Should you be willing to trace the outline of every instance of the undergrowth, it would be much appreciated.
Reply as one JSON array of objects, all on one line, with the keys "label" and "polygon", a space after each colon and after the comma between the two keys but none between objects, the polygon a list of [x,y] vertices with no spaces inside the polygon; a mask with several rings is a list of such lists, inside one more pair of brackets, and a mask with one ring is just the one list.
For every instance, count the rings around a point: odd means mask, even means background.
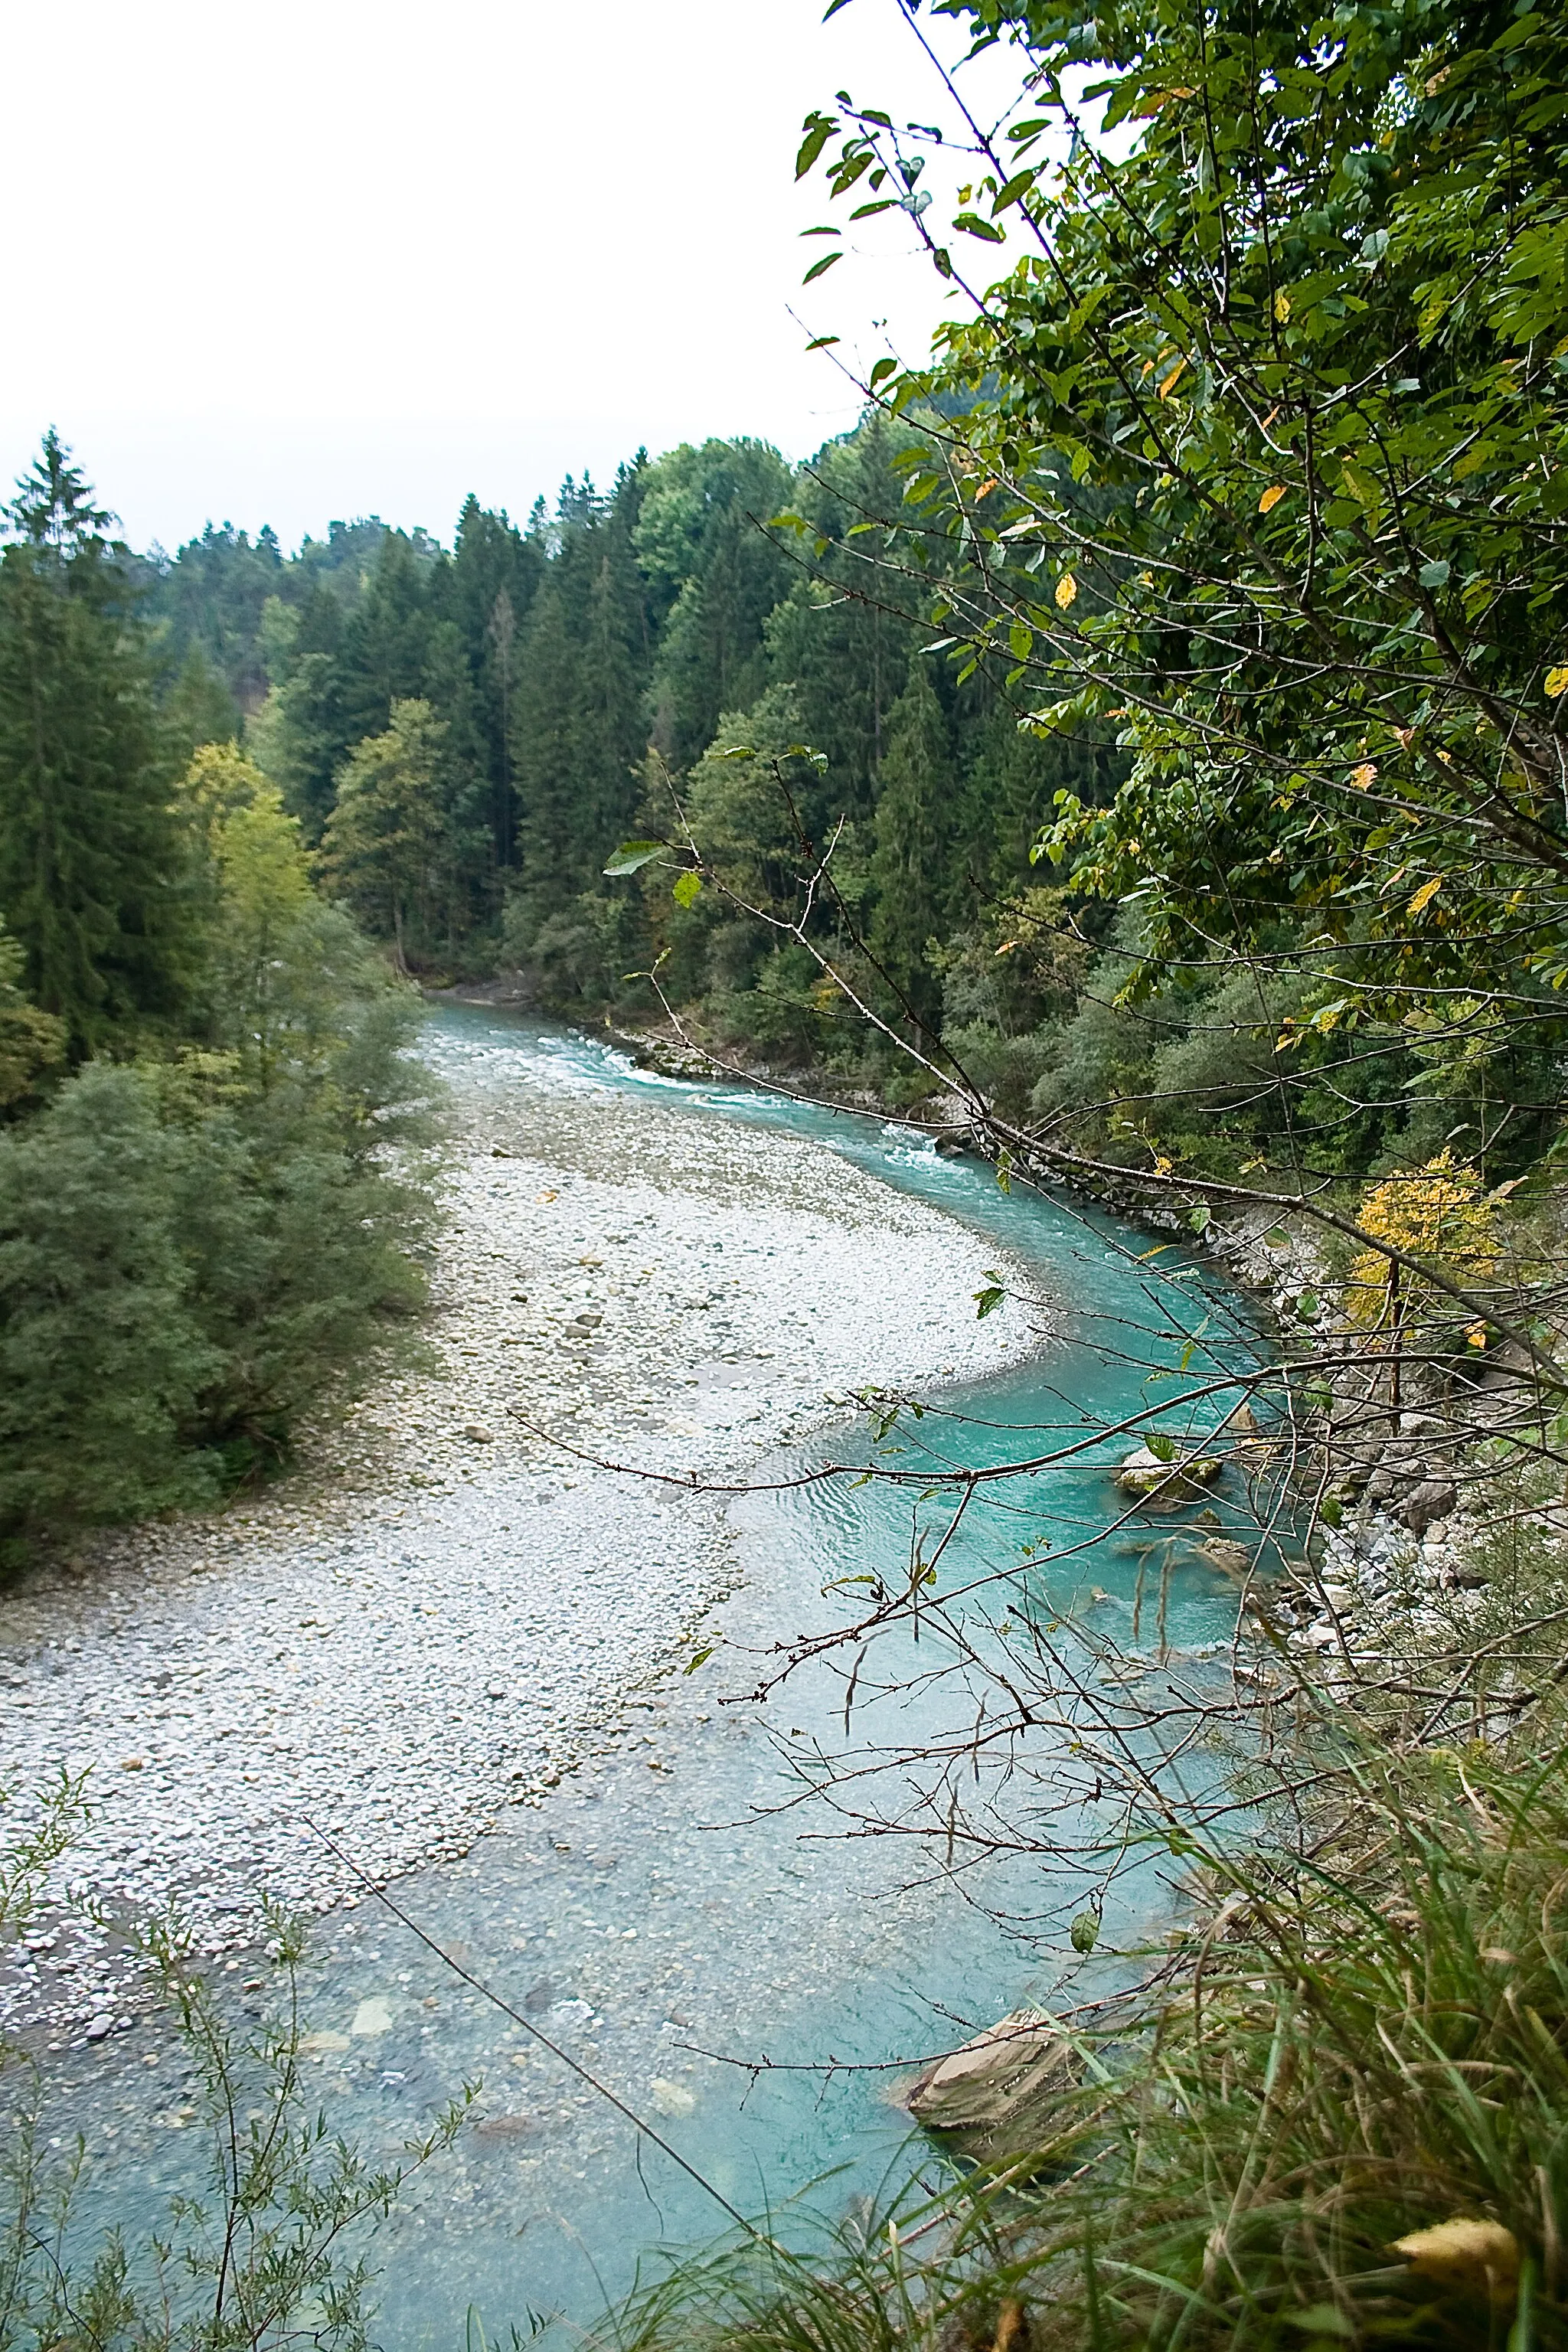
[{"label": "undergrowth", "polygon": [[1550,1678],[1503,1739],[1434,1749],[1398,1737],[1395,1717],[1421,1712],[1420,1636],[1411,1634],[1406,1681],[1373,1711],[1327,1702],[1292,1754],[1290,1833],[1237,1853],[1170,1838],[1197,1891],[1196,1916],[1178,1954],[1149,1951],[1139,1986],[1061,2029],[1074,2053],[1073,2082],[1038,2117],[1031,2154],[902,2199],[809,2251],[768,2238],[728,2243],[673,2270],[617,2317],[620,2352],[1018,2351],[1185,2352],[1358,2345],[1518,2352],[1568,2345],[1568,1717]]}]

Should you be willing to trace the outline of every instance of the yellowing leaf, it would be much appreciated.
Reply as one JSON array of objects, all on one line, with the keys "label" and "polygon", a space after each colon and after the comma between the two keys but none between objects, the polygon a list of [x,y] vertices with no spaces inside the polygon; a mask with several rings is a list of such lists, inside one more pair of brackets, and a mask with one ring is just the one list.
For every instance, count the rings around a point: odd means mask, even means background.
[{"label": "yellowing leaf", "polygon": [[1520,2250],[1513,2234],[1501,2223],[1489,2220],[1456,2218],[1395,2240],[1391,2250],[1405,2257],[1418,2273],[1448,2287],[1489,2293],[1496,2305],[1511,2304],[1520,2266]]},{"label": "yellowing leaf", "polygon": [[1378,771],[1374,763],[1368,761],[1360,764],[1351,772],[1350,782],[1359,790],[1367,790],[1376,781]]},{"label": "yellowing leaf", "polygon": [[1168,397],[1186,367],[1187,362],[1184,357],[1178,359],[1175,365],[1160,383],[1158,389],[1159,397],[1163,400]]},{"label": "yellowing leaf", "polygon": [[1078,584],[1072,573],[1066,573],[1058,581],[1054,591],[1054,600],[1058,609],[1065,612],[1071,606],[1078,593]]},{"label": "yellowing leaf", "polygon": [[1152,92],[1143,99],[1133,110],[1135,117],[1146,119],[1154,116],[1168,101],[1189,99],[1195,94],[1191,88],[1174,87],[1167,89]]},{"label": "yellowing leaf", "polygon": [[1288,294],[1281,290],[1276,294],[1273,309],[1276,320],[1281,323],[1287,322],[1290,315],[1290,302]]},{"label": "yellowing leaf", "polygon": [[1555,667],[1548,672],[1545,682],[1545,692],[1548,698],[1554,698],[1568,691],[1568,665]]},{"label": "yellowing leaf", "polygon": [[1444,876],[1438,875],[1423,884],[1413,896],[1408,904],[1407,913],[1411,918],[1418,917],[1431,902],[1442,887]]},{"label": "yellowing leaf", "polygon": [[1260,496],[1258,502],[1258,511],[1267,516],[1286,494],[1286,487],[1280,484],[1275,484],[1267,488]]}]

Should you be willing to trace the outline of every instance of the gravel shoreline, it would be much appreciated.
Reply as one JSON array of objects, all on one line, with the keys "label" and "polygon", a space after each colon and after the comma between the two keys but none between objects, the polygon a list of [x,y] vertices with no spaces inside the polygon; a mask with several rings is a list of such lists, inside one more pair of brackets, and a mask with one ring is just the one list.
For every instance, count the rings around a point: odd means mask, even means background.
[{"label": "gravel shoreline", "polygon": [[70,1906],[89,1896],[111,1916],[145,1916],[174,1899],[208,1957],[255,1942],[264,1896],[300,1912],[355,1903],[358,1880],[321,1833],[376,1882],[469,1849],[508,1802],[532,1803],[605,1741],[627,1695],[679,1657],[738,1572],[722,1502],[590,1467],[549,1441],[659,1472],[742,1475],[759,1455],[830,1421],[863,1385],[906,1388],[994,1372],[1030,1352],[1037,1337],[1016,1306],[977,1324],[971,1301],[997,1248],[809,1139],[778,1135],[535,1066],[535,1084],[507,1047],[472,1044],[447,1053],[459,1129],[431,1325],[437,1368],[395,1381],[310,1441],[296,1475],[231,1512],[120,1533],[0,1597],[0,1789],[16,1800],[60,1770],[89,1774],[89,1821],[62,1867],[52,1909],[0,1971],[0,2026],[98,2039],[129,2019],[138,1977],[130,1958]]}]

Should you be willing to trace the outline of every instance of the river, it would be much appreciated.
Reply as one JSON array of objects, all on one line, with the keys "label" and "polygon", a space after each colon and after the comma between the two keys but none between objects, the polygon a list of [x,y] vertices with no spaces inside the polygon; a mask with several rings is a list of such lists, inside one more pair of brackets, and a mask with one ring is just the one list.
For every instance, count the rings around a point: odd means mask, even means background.
[{"label": "river", "polygon": [[[705,1623],[689,1658],[634,1691],[602,1753],[538,1805],[512,1809],[468,1853],[397,1880],[392,1893],[428,1936],[651,2121],[732,2208],[835,2217],[937,2167],[897,2101],[912,2064],[1023,2003],[1065,1998],[1115,1963],[1079,1958],[1065,1931],[1087,1897],[1084,1875],[1015,1856],[943,1871],[914,1840],[865,1834],[821,1803],[779,1810],[802,1783],[791,1762],[844,1747],[843,1675],[832,1664],[800,1671],[763,1703],[743,1697],[787,1640],[847,1612],[860,1577],[906,1575],[913,1525],[939,1528],[944,1503],[879,1483],[779,1483],[868,1437],[839,1431],[749,1465],[753,1491],[731,1507],[744,1576]],[[380,2339],[398,2349],[454,2344],[472,2306],[492,2339],[552,2312],[587,2320],[665,2249],[698,2242],[725,2225],[721,2204],[369,1897],[319,1923],[305,1975],[310,2095],[370,2154],[389,2155],[468,2079],[485,2085],[458,2145],[411,2184],[376,2248]],[[634,1134],[640,1106],[826,1145],[881,1183],[934,1206],[1037,1274],[1049,1331],[1022,1365],[932,1397],[937,1412],[892,1433],[901,1469],[1003,1462],[1089,1435],[1160,1401],[1194,1332],[1217,1362],[1239,1364],[1257,1346],[1246,1308],[1194,1263],[1110,1220],[998,1181],[980,1162],[942,1156],[907,1130],[727,1086],[671,1083],[597,1045],[500,1013],[443,1007],[428,1033],[430,1058],[454,1073],[480,1055],[490,1087],[616,1097]],[[981,1642],[1006,1607],[1091,1618],[1123,1650],[1152,1652],[1149,1524],[1127,1524],[1105,1465],[1127,1450],[1124,1437],[978,1499],[941,1561],[939,1594],[990,1579],[965,1609]],[[51,2124],[115,2117],[85,2182],[84,2223],[113,2218],[132,2234],[193,2171],[195,2083],[167,2033],[55,2069]],[[897,1687],[942,1652],[932,1632],[918,1654],[901,1631],[876,1649],[852,1731],[892,1751],[955,1719],[952,1682]],[[1235,1591],[1191,1549],[1164,1550],[1159,1646],[1200,1666],[1234,1633]],[[1168,1912],[1172,1891],[1151,1865],[1121,1880],[1101,1928],[1108,1949]],[[897,1806],[896,1772],[865,1781],[857,1805]],[[1204,1404],[1195,1425],[1218,1422],[1230,1399]]]}]

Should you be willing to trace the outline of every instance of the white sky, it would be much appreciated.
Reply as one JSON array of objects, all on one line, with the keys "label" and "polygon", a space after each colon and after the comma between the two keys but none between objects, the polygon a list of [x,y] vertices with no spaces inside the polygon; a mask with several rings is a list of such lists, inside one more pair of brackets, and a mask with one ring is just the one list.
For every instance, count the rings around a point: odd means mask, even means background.
[{"label": "white sky", "polygon": [[[9,81],[17,97],[0,143],[0,193],[13,261],[11,343],[0,388],[0,485],[16,476],[53,421],[136,543],[175,546],[208,520],[276,528],[287,547],[334,518],[371,512],[448,537],[466,491],[521,515],[569,469],[607,482],[620,457],[713,434],[757,433],[798,457],[854,421],[858,400],[826,355],[805,353],[808,332],[838,331],[868,365],[888,334],[918,357],[943,294],[898,213],[866,226],[859,249],[803,293],[800,275],[826,241],[798,242],[802,226],[836,216],[819,178],[796,190],[792,164],[804,113],[841,88],[904,119],[936,120],[940,100],[895,0],[858,0],[824,26],[821,0],[273,0],[265,10],[210,0],[55,0],[47,21],[11,15]],[[1005,65],[992,58],[981,87],[1002,91]]]}]

